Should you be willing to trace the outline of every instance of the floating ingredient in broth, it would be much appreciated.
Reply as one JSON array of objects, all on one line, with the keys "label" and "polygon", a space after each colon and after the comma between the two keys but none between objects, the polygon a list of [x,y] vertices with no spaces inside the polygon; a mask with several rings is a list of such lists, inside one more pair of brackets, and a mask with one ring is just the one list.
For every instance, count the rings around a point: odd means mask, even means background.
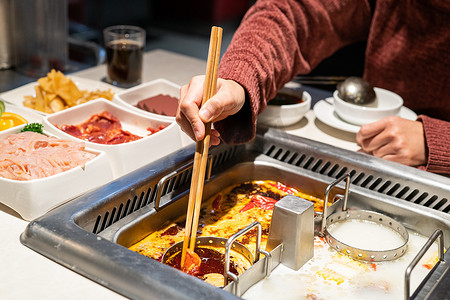
[{"label": "floating ingredient in broth", "polygon": [[[231,186],[226,188],[217,194],[211,197],[202,204],[200,219],[199,218],[198,236],[210,236],[228,238],[240,230],[256,221],[260,222],[262,226],[262,233],[261,246],[264,250],[267,241],[272,214],[273,205],[270,209],[260,207],[256,205],[246,210],[242,210],[254,199],[269,198],[275,202],[287,195],[292,193],[296,196],[312,201],[316,211],[322,211],[323,207],[323,200],[307,194],[303,193],[298,189],[287,186],[279,182],[268,180],[258,180]],[[184,221],[185,215],[178,220],[159,230],[151,233],[144,239],[130,247],[130,249],[139,253],[160,261],[164,253],[170,246],[184,239]],[[256,240],[256,230],[252,230],[237,240],[254,253]],[[262,201],[263,204],[267,204],[267,201]]]},{"label": "floating ingredient in broth", "polygon": [[[224,272],[225,255],[217,250],[207,247],[196,247],[193,254],[188,252],[186,257],[188,268],[183,268],[183,271],[188,274],[195,276],[203,280],[207,274],[223,274]],[[182,271],[181,265],[181,250],[167,260],[167,265],[174,267]],[[240,274],[238,270],[240,268],[235,262],[231,260],[230,263],[230,272],[236,275]],[[222,280],[219,286],[223,286],[223,275]]]},{"label": "floating ingredient in broth", "polygon": [[10,135],[0,141],[0,176],[4,178],[23,181],[47,177],[66,171],[78,166],[83,166],[97,155],[85,150],[85,146],[84,142],[67,141],[28,131]]},{"label": "floating ingredient in broth", "polygon": [[136,106],[137,107],[143,110],[153,113],[166,116],[175,116],[177,111],[178,105],[178,99],[174,97],[167,95],[162,94],[158,94],[158,95],[147,98],[138,102]]},{"label": "floating ingredient in broth", "polygon": [[[317,236],[314,239],[314,257],[298,270],[293,270],[281,264],[274,269],[269,277],[258,282],[245,292],[243,299],[253,300],[278,299],[280,294],[287,299],[305,299],[354,300],[388,300],[404,298],[404,275],[407,267],[428,239],[409,231],[408,249],[403,256],[395,260],[373,263],[362,262],[341,254],[332,249],[324,239]],[[411,279],[411,290],[415,290],[422,280],[429,272],[428,267],[419,263],[414,270]],[[438,249],[436,242],[421,261],[426,263],[430,261],[436,253],[432,253]]]},{"label": "floating ingredient in broth", "polygon": [[24,97],[23,105],[30,108],[46,113],[51,113],[63,110],[70,107],[100,98],[104,98],[111,101],[114,95],[110,90],[103,91],[99,90],[91,91],[79,90],[75,83],[69,78],[59,71],[52,70],[47,76],[38,79],[38,84],[35,88],[35,96],[28,95]]}]

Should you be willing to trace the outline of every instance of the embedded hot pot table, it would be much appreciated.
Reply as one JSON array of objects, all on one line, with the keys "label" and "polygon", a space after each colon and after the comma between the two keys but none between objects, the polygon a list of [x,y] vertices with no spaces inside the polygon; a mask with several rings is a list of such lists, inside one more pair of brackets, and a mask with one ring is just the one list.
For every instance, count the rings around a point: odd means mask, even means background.
[{"label": "embedded hot pot table", "polygon": [[[35,252],[21,244],[19,238],[29,224],[22,219],[13,211],[0,203],[0,223],[3,229],[0,233],[2,241],[0,248],[1,256],[0,289],[2,293],[2,298],[9,299],[83,299],[88,298],[111,299],[120,299],[124,297],[99,284],[72,271]],[[144,82],[159,78],[163,78],[181,85],[187,83],[193,75],[204,74],[207,62],[162,50],[147,52],[144,57],[144,72],[143,76]],[[311,109],[300,122],[282,130],[287,133],[328,144],[340,148],[356,152],[359,148],[355,142],[355,134],[342,131],[328,126],[317,119]],[[105,75],[105,66],[98,66],[72,75],[100,81]],[[313,97],[313,103],[318,100],[331,95],[331,93],[309,89],[308,91]],[[448,178],[438,178],[444,183]]]}]

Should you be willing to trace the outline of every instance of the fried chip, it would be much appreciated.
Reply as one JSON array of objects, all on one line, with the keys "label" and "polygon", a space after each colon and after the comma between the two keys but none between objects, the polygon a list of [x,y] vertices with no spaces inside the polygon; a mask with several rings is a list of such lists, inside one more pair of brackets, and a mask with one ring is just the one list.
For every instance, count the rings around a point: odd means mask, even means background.
[{"label": "fried chip", "polygon": [[66,77],[62,72],[53,70],[44,77],[37,79],[38,84],[35,88],[36,96],[24,96],[23,105],[27,107],[47,113],[52,113],[58,111],[83,103],[96,99],[101,98],[112,100],[114,94],[110,90],[104,91],[99,90],[91,91],[83,90],[81,91],[71,79]]}]

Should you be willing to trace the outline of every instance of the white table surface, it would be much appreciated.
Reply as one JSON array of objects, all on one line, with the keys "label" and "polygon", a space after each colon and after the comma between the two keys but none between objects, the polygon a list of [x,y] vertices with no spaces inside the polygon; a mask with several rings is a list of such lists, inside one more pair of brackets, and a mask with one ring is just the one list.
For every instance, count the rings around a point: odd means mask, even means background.
[{"label": "white table surface", "polygon": [[[19,239],[21,234],[25,229],[28,223],[12,210],[0,203],[0,299],[63,299],[67,300],[74,299],[123,299],[124,297],[50,260],[22,245]],[[206,67],[206,61],[201,60],[161,50],[155,50],[145,54],[144,59],[143,82],[149,81],[158,78],[163,78],[181,85],[189,82],[192,76],[205,73]],[[355,134],[345,132],[334,129],[317,120],[311,109],[300,122],[285,129],[288,133],[331,144],[338,147],[355,151],[360,148],[355,144]],[[100,80],[105,77],[106,66],[100,65],[77,73],[73,75],[96,80]]]}]

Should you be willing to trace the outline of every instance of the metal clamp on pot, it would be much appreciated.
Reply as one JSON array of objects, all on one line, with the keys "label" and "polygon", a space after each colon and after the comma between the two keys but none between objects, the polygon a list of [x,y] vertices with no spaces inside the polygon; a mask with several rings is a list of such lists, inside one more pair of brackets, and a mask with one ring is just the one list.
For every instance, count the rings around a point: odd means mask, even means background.
[{"label": "metal clamp on pot", "polygon": [[[364,210],[348,210],[347,207],[350,182],[350,174],[346,174],[333,182],[328,186],[325,192],[325,202],[324,204],[321,235],[324,236],[329,245],[337,251],[345,254],[359,260],[372,262],[392,260],[400,257],[406,252],[409,235],[404,226],[395,220],[385,215],[376,212]],[[328,231],[328,227],[335,223],[348,221],[349,220],[354,220],[372,222],[389,228],[400,235],[403,241],[402,245],[398,247],[390,249],[378,250],[362,249],[346,244],[335,237]],[[342,211],[333,214],[328,217],[327,210],[329,193],[333,187],[345,179],[346,181],[345,190],[343,202]]]}]

